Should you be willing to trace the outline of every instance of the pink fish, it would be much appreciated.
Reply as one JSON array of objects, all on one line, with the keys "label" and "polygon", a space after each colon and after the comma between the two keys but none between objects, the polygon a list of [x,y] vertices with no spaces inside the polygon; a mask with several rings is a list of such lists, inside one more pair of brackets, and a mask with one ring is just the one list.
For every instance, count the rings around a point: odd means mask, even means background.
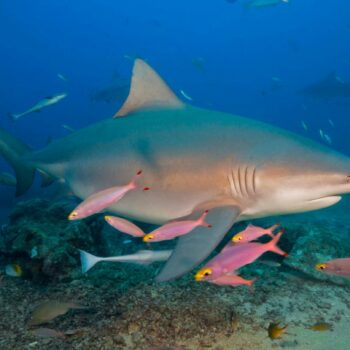
[{"label": "pink fish", "polygon": [[315,266],[316,269],[323,272],[327,274],[340,276],[343,277],[350,277],[350,258],[338,258],[340,259],[335,259],[328,261],[324,263],[320,263]]},{"label": "pink fish", "polygon": [[232,241],[235,243],[245,243],[256,240],[262,236],[265,235],[269,235],[270,237],[274,237],[273,232],[279,225],[277,224],[265,229],[261,227],[255,226],[251,224],[249,224],[245,230],[233,236]]},{"label": "pink fish", "polygon": [[[137,188],[138,186],[136,182],[139,177],[142,173],[141,169],[136,175],[127,185],[123,186],[117,186],[106,189],[95,193],[88,197],[73,210],[68,217],[69,220],[75,220],[82,219],[99,212],[105,209],[114,204],[123,198],[128,192]],[[149,190],[149,188],[145,186],[144,190]]]},{"label": "pink fish", "polygon": [[172,239],[176,237],[184,235],[190,232],[199,226],[204,226],[209,228],[213,226],[205,222],[205,218],[208,213],[207,209],[197,220],[193,220],[173,221],[166,224],[160,227],[148,234],[143,237],[143,242],[154,242],[168,240]]},{"label": "pink fish", "polygon": [[106,216],[104,217],[108,224],[120,231],[135,237],[143,237],[145,234],[143,230],[131,222],[125,219],[113,216]]},{"label": "pink fish", "polygon": [[223,275],[213,280],[208,280],[208,282],[218,285],[226,285],[234,287],[237,286],[241,285],[245,285],[249,287],[252,287],[253,283],[257,280],[255,279],[249,280],[245,279],[238,275],[234,274],[226,274],[228,275]]},{"label": "pink fish", "polygon": [[250,243],[244,243],[235,245],[230,242],[220,253],[206,264],[202,269],[198,271],[194,278],[198,281],[201,280],[215,280],[221,276],[231,273],[248,264],[253,262],[266,252],[270,251],[287,257],[287,254],[278,247],[277,244],[284,230],[280,230],[272,240],[265,244],[256,242]]}]

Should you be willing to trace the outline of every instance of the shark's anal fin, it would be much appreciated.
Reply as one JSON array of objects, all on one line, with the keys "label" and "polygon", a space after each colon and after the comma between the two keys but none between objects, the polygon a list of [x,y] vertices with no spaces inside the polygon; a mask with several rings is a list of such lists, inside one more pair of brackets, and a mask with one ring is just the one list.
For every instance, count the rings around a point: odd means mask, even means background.
[{"label": "shark's anal fin", "polygon": [[198,227],[192,232],[180,238],[173,253],[161,271],[155,279],[159,282],[171,280],[179,277],[190,271],[207,258],[220,242],[235,222],[240,214],[240,210],[238,207],[231,205],[225,205],[227,206],[217,207],[210,210],[206,218],[206,221],[213,226],[211,228],[203,227]]},{"label": "shark's anal fin", "polygon": [[129,95],[126,101],[114,117],[118,117],[125,116],[130,113],[143,109],[152,108],[180,108],[184,107],[184,103],[176,97],[176,96],[163,80],[147,63],[140,59],[136,59],[133,68],[131,84]]}]

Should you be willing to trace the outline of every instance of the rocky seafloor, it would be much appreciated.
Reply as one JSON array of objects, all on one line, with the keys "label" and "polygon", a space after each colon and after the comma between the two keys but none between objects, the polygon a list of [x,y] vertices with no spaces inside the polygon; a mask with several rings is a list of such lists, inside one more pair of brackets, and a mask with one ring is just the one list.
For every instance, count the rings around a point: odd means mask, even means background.
[{"label": "rocky seafloor", "polygon": [[[162,264],[145,266],[117,263],[100,263],[85,275],[81,274],[78,249],[83,249],[100,256],[127,254],[145,247],[140,240],[132,238],[130,242],[124,243],[128,236],[106,228],[100,215],[79,222],[68,222],[67,217],[75,202],[61,201],[52,203],[42,199],[35,199],[18,204],[11,213],[8,224],[2,226],[0,241],[0,264],[3,272],[6,264],[17,263],[23,268],[23,276],[18,278],[7,276],[2,272],[0,282],[0,349],[116,349],[214,349],[218,350],[233,349],[245,350],[266,349],[303,349],[345,350],[350,348],[349,330],[350,322],[350,284],[348,280],[324,275],[314,269],[315,263],[334,258],[350,256],[350,220],[347,215],[348,202],[339,207],[308,214],[277,218],[286,230],[279,246],[290,254],[286,259],[267,254],[252,265],[240,270],[245,278],[257,278],[253,292],[245,287],[231,288],[195,282],[191,273],[177,281],[157,284],[153,279]],[[35,306],[46,300],[77,302],[88,308],[81,310],[72,310],[42,326],[61,332],[62,337],[38,337],[35,331],[38,327],[29,326],[28,321]],[[288,332],[282,339],[272,341],[266,332],[270,323],[288,324]],[[323,332],[315,332],[309,328],[317,322],[327,322],[333,329]],[[273,218],[255,221],[258,225],[267,226],[275,223]],[[246,223],[238,223],[231,232],[237,232],[245,227]],[[164,243],[146,247],[168,248],[172,243]]]}]

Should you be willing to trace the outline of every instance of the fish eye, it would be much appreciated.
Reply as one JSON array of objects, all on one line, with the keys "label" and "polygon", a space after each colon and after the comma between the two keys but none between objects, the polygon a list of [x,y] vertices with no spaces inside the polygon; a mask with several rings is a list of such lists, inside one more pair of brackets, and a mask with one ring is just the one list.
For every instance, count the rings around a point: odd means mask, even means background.
[{"label": "fish eye", "polygon": [[146,242],[153,239],[155,237],[153,235],[149,234],[147,236],[146,234],[143,238],[143,241]]},{"label": "fish eye", "polygon": [[211,275],[212,274],[212,270],[211,269],[207,269],[203,271],[203,276],[205,276],[206,277]]},{"label": "fish eye", "polygon": [[324,264],[320,263],[322,264],[317,264],[316,267],[316,269],[321,270],[327,269],[326,268],[326,264]]}]

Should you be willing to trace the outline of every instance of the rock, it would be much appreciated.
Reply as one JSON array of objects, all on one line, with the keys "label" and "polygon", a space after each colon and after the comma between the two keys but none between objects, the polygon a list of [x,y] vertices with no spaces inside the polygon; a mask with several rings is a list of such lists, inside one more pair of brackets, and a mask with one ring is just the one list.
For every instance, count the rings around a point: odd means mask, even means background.
[{"label": "rock", "polygon": [[[350,285],[350,281],[341,277],[328,275],[324,273],[320,272],[315,269],[315,264],[337,258],[350,257],[350,243],[339,234],[325,224],[321,225],[314,225],[308,227],[301,232],[299,226],[299,234],[288,256],[283,262],[286,265],[302,272],[313,278],[324,281],[330,281],[337,284]],[[288,230],[293,231],[293,227],[289,225]],[[296,227],[294,230],[298,230]]]},{"label": "rock", "polygon": [[4,263],[18,263],[24,271],[24,276],[36,280],[48,279],[53,280],[70,280],[74,271],[77,272],[80,265],[78,249],[85,249],[94,252],[94,248],[100,245],[100,233],[104,222],[97,217],[92,217],[85,220],[71,222],[66,218],[77,203],[70,201],[51,202],[43,199],[33,199],[21,202],[11,211],[9,225],[3,230],[0,239],[0,254],[6,256]]}]

